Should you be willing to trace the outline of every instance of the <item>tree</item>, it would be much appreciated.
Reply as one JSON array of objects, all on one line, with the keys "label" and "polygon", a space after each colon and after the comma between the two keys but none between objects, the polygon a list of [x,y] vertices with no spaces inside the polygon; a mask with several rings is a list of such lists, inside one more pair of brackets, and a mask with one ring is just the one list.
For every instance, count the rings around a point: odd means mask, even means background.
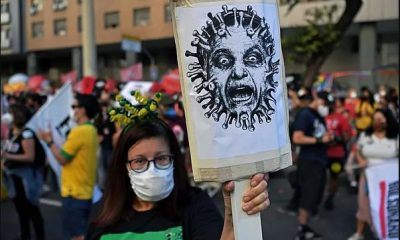
[{"label": "tree", "polygon": [[[362,0],[345,0],[345,8],[337,23],[334,22],[334,15],[338,9],[337,5],[331,5],[320,8],[316,8],[306,11],[306,20],[308,24],[305,28],[301,29],[297,34],[283,38],[282,42],[284,50],[286,50],[286,56],[287,60],[302,64],[305,63],[306,69],[303,76],[304,78],[304,84],[307,86],[311,86],[316,79],[324,62],[333,51],[351,24],[362,5]],[[291,11],[301,0],[289,0],[289,6],[288,11]]]}]

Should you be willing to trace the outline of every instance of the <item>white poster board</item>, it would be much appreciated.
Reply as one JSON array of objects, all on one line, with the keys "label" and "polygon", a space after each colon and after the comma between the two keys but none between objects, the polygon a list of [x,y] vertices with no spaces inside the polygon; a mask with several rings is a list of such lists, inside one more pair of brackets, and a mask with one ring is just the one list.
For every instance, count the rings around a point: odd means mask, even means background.
[{"label": "white poster board", "polygon": [[178,5],[173,8],[174,30],[183,96],[194,177],[196,181],[224,181],[246,177],[258,172],[275,171],[286,167],[292,164],[290,143],[288,131],[288,113],[284,66],[281,48],[278,6],[276,2],[267,0],[249,1],[210,1],[190,1],[193,3]]},{"label": "white poster board", "polygon": [[[71,116],[71,106],[73,102],[73,95],[71,82],[68,82],[50,99],[39,109],[29,121],[26,125],[28,127],[36,132],[40,129],[46,131],[48,131],[50,127],[53,135],[54,144],[60,147],[64,143],[71,128],[75,126],[75,122],[73,120]],[[43,147],[46,153],[47,158],[50,166],[56,175],[60,187],[61,170],[61,166],[52,153],[49,147],[42,140],[41,142]]]},{"label": "white poster board", "polygon": [[372,219],[378,238],[385,240],[392,240],[399,239],[399,206],[398,202],[399,198],[399,163],[397,158],[392,160],[384,160],[385,163],[368,167],[366,171],[368,190],[368,194],[370,202],[371,213]]}]

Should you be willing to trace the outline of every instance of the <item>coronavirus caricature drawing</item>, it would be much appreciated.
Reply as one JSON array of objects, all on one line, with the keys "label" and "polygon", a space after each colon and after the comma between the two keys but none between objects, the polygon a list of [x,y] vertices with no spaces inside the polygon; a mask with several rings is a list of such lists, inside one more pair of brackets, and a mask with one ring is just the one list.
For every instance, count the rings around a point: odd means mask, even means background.
[{"label": "coronavirus caricature drawing", "polygon": [[205,111],[204,116],[208,118],[212,117],[216,122],[223,121],[222,128],[227,129],[231,124],[244,130],[254,131],[256,122],[263,124],[271,122],[271,116],[275,113],[276,103],[275,93],[279,83],[272,77],[279,72],[279,56],[275,57],[275,48],[274,39],[264,17],[260,16],[249,5],[244,11],[236,8],[229,9],[225,4],[221,11],[213,15],[210,11],[207,15],[209,19],[200,31],[194,29],[193,34],[194,38],[190,45],[196,48],[196,52],[187,49],[184,56],[195,59],[188,66],[187,76],[194,84],[194,90],[197,95],[196,100]]}]

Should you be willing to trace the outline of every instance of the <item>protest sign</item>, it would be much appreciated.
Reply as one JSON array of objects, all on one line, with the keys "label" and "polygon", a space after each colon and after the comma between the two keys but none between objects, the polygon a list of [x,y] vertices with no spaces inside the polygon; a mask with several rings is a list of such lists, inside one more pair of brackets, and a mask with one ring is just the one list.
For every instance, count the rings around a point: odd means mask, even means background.
[{"label": "protest sign", "polygon": [[[71,82],[68,82],[59,90],[55,96],[54,96],[43,106],[34,115],[25,126],[37,132],[39,129],[47,131],[50,127],[53,135],[53,140],[56,145],[60,147],[64,142],[70,129],[75,125],[70,116],[71,107],[73,100],[73,94],[72,89]],[[50,166],[56,175],[59,184],[60,184],[61,166],[55,158],[50,149],[45,142],[41,141],[42,145],[45,150],[48,161]]]},{"label": "protest sign", "polygon": [[276,1],[265,0],[253,1],[193,1],[189,6],[186,2],[173,7],[174,21],[174,30],[184,103],[194,176],[196,181],[225,181],[250,176],[257,172],[275,171],[291,165],[291,152],[288,131],[288,111],[284,67],[281,46],[278,7]]},{"label": "protest sign", "polygon": [[[210,0],[187,0],[183,1],[175,1],[172,7],[173,23],[183,100],[187,125],[193,171],[195,181],[219,181],[248,179],[252,175],[259,172],[277,171],[292,164],[291,151],[288,129],[288,108],[283,57],[281,49],[278,3],[274,0],[252,0],[244,2],[237,0],[222,1]],[[241,211],[241,194],[249,185],[248,181],[237,181],[232,199],[232,207],[236,239],[262,239],[260,219],[259,215],[249,217]]]},{"label": "protest sign", "polygon": [[368,167],[366,171],[368,190],[368,194],[370,202],[370,206],[372,219],[378,238],[384,240],[390,240],[399,239],[399,197],[399,173],[398,171],[399,163],[397,158],[392,160],[386,160],[381,164]]}]

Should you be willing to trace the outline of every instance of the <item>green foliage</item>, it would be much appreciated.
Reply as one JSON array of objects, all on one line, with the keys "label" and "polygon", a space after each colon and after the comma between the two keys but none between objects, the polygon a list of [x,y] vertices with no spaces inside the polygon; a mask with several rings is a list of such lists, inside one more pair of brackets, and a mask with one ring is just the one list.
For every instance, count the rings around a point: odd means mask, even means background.
[{"label": "green foliage", "polygon": [[328,49],[327,46],[335,43],[338,37],[338,33],[335,29],[334,15],[338,9],[337,5],[331,5],[307,10],[305,14],[305,18],[308,25],[293,35],[289,36],[283,37],[282,41],[283,51],[285,51],[285,60],[286,60],[292,63],[306,63],[310,59],[312,55],[317,53],[322,54]]}]

